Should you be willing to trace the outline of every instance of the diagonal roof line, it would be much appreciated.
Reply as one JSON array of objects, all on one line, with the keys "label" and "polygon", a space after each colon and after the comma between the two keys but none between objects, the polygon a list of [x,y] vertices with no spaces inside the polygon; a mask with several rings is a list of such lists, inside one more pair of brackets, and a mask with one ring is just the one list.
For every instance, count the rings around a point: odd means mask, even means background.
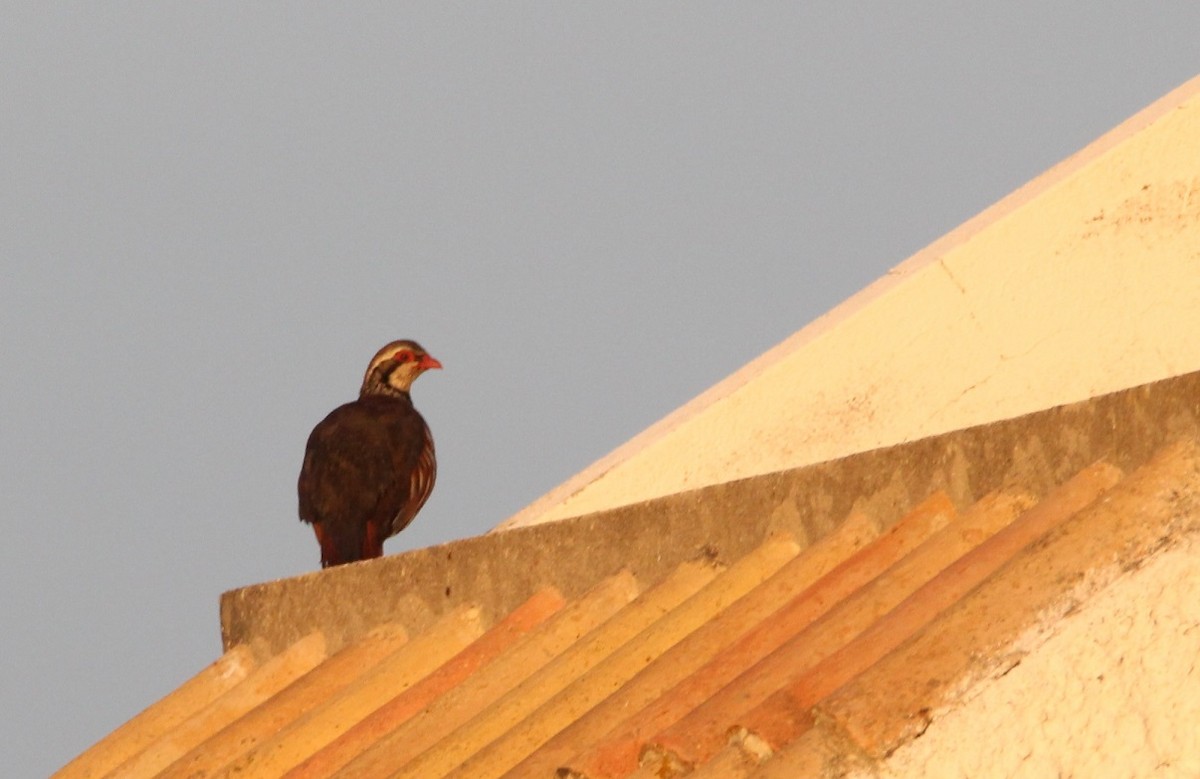
[{"label": "diagonal roof line", "polygon": [[[1200,94],[1200,77],[1181,85],[1103,135],[917,252],[857,293],[604,456],[501,523],[496,530],[505,530],[583,513],[562,505],[617,468],[760,378],[778,364],[825,337],[929,267],[943,262],[946,255],[971,241],[981,233],[1063,185],[1126,143]],[[949,267],[942,267],[960,289]],[[996,256],[991,262],[1004,263],[1008,258]]]},{"label": "diagonal roof line", "polygon": [[490,624],[514,609],[544,586],[554,586],[569,600],[577,597],[604,577],[626,567],[642,582],[658,581],[680,563],[706,553],[732,562],[756,547],[772,532],[788,532],[805,546],[820,538],[854,511],[867,512],[886,528],[896,521],[904,509],[941,488],[960,506],[1014,482],[1040,497],[1074,473],[1102,458],[1123,469],[1137,466],[1168,441],[1200,432],[1195,398],[1200,397],[1200,373],[1193,373],[1019,417],[799,468],[707,487],[565,521],[473,538],[226,592],[220,601],[224,646],[246,643],[272,655],[316,629],[323,632],[332,652],[378,625],[399,621],[419,633],[440,615],[468,602],[479,606]]}]

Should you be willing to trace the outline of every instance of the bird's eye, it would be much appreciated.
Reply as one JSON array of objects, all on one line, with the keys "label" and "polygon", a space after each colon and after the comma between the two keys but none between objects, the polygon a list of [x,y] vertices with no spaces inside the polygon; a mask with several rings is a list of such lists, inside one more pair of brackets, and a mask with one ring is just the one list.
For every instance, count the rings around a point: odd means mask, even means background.
[{"label": "bird's eye", "polygon": [[406,363],[411,361],[415,358],[411,351],[401,350],[394,355],[393,359],[401,363]]}]

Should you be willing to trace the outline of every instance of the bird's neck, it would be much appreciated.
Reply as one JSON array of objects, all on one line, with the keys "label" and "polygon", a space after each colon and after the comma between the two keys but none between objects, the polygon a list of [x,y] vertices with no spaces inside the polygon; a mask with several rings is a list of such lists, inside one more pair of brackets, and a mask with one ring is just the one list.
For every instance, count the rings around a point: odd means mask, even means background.
[{"label": "bird's neck", "polygon": [[372,384],[366,384],[361,388],[359,398],[361,400],[371,398],[384,398],[406,402],[411,405],[411,397],[408,391],[394,387],[386,383],[374,383]]}]

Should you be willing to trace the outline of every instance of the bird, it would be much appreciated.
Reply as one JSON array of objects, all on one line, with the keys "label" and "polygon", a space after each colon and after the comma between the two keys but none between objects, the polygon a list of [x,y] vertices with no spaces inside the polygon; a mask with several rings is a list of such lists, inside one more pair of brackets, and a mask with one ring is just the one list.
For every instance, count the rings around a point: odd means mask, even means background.
[{"label": "bird", "polygon": [[322,568],[380,557],[384,540],[393,536],[409,525],[430,496],[436,477],[436,462],[433,438],[427,423],[414,406],[409,392],[415,379],[429,369],[442,369],[442,364],[413,340],[396,340],[379,349],[368,365],[357,399],[337,407],[315,426],[308,438],[298,482],[299,518],[313,527],[320,548]]}]

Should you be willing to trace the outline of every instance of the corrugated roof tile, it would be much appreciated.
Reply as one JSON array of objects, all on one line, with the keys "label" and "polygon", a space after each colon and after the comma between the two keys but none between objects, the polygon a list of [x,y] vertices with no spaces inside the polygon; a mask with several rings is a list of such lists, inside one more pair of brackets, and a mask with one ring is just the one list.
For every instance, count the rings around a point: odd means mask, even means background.
[{"label": "corrugated roof tile", "polygon": [[653,623],[539,708],[447,775],[467,779],[494,779],[501,776],[560,731],[617,690],[662,654],[775,573],[799,552],[799,547],[790,536],[770,539],[743,557],[685,601]]},{"label": "corrugated roof tile", "polygon": [[235,646],[175,690],[134,717],[55,773],[55,779],[92,779],[103,776],[179,726],[196,713],[242,681],[256,668],[257,664],[249,646]]},{"label": "corrugated roof tile", "polygon": [[[501,662],[493,663],[427,707],[418,717],[409,718],[359,755],[355,743],[344,748],[336,741],[325,749],[338,752],[330,764],[339,768],[345,765],[345,776],[386,776],[389,767],[403,765],[494,703],[621,610],[639,594],[638,583],[628,571],[622,571],[601,582],[534,631],[506,653]],[[375,715],[386,717],[390,702],[359,725],[369,727]]]},{"label": "corrugated roof tile", "polygon": [[[1036,500],[1013,486],[977,501],[958,516],[949,497],[937,491],[880,534],[865,515],[855,514],[803,553],[790,538],[755,536],[727,569],[708,555],[680,565],[642,593],[630,572],[620,572],[572,600],[545,588],[526,601],[485,627],[482,608],[462,606],[408,641],[400,627],[375,631],[326,658],[323,635],[313,632],[256,668],[248,648],[231,652],[65,767],[59,776],[162,776],[172,779],[286,775],[290,779],[391,776],[466,779],[707,777],[768,779],[873,775],[890,753],[920,734],[937,712],[964,699],[975,683],[1003,673],[1041,643],[1074,606],[1183,535],[1200,531],[1200,447],[1190,439],[1127,463],[1131,476],[1102,461],[1080,471]],[[899,489],[895,504],[871,503],[893,517],[910,499]]]},{"label": "corrugated roof tile", "polygon": [[794,558],[772,575],[664,653],[612,695],[565,728],[508,773],[505,779],[517,779],[528,776],[548,776],[557,768],[568,764],[581,745],[594,743],[631,714],[639,711],[696,670],[739,637],[747,633],[787,602],[876,538],[880,532],[865,514],[853,514],[830,534]]},{"label": "corrugated roof tile", "polygon": [[399,769],[391,772],[396,779],[432,779],[445,776],[456,769],[464,760],[505,732],[511,724],[519,721],[614,652],[636,635],[699,590],[716,576],[719,567],[710,562],[698,561],[681,565],[663,581],[648,590],[613,617],[521,684],[511,693]]},{"label": "corrugated roof tile", "polygon": [[303,638],[283,652],[264,663],[239,683],[142,751],[105,775],[111,779],[156,775],[176,760],[235,720],[284,689],[296,679],[314,668],[327,657],[324,637],[318,631]]},{"label": "corrugated roof tile", "polygon": [[[880,618],[965,553],[1007,525],[1034,501],[1024,496],[988,496],[852,594],[762,660],[747,668],[720,690],[650,740],[657,753],[671,752],[671,762],[692,766],[708,761],[724,745],[726,732],[748,708],[757,705],[796,676],[835,656],[849,641],[874,626]],[[802,719],[808,715],[806,710],[797,714]]]},{"label": "corrugated roof tile", "polygon": [[[796,779],[801,776],[807,779],[840,779],[852,775],[861,779],[869,779],[878,776],[873,763],[867,759],[845,735],[830,727],[826,723],[818,721],[815,727],[805,732],[785,748],[760,764],[756,770],[749,775],[749,779]],[[735,734],[733,741],[747,736],[744,732]]]},{"label": "corrugated roof tile", "polygon": [[822,699],[885,656],[976,586],[1023,548],[1095,500],[1120,479],[1120,471],[1105,464],[1099,464],[1079,474],[1004,529],[970,549],[957,554],[953,563],[846,645],[785,683],[754,708],[740,715],[728,712],[735,722],[761,738],[774,750],[792,741],[812,725],[812,708]]},{"label": "corrugated roof tile", "polygon": [[591,779],[616,779],[635,769],[646,741],[681,719],[749,667],[753,665],[810,625],[845,598],[946,525],[955,515],[954,505],[945,494],[939,492],[922,502],[877,539],[837,566],[716,655],[706,664],[662,694],[656,701],[630,716],[585,752],[567,763],[570,768]]},{"label": "corrugated roof tile", "polygon": [[735,745],[727,745],[708,762],[694,769],[688,776],[692,779],[745,779],[756,772],[761,762],[760,758],[752,752],[742,749]]},{"label": "corrugated roof tile", "polygon": [[402,627],[391,625],[374,630],[362,640],[343,648],[327,660],[301,676],[284,689],[198,745],[158,775],[158,779],[186,779],[210,774],[274,735],[294,720],[338,694],[362,674],[408,641],[407,633]]},{"label": "corrugated roof tile", "polygon": [[309,756],[398,693],[416,683],[459,652],[484,632],[479,609],[465,605],[449,613],[428,630],[384,658],[337,695],[293,722],[274,737],[241,756],[214,775],[223,777],[279,776]]},{"label": "corrugated roof tile", "polygon": [[[344,754],[355,754],[377,741],[379,737],[419,713],[444,694],[493,661],[539,625],[544,623],[566,604],[562,596],[555,588],[547,588],[538,592],[525,603],[503,618],[483,635],[433,672],[407,689],[339,736]],[[341,765],[330,764],[336,760],[333,751],[323,750],[324,754],[313,756],[287,773],[288,779],[298,779],[305,776],[326,776]]]},{"label": "corrugated roof tile", "polygon": [[[847,733],[869,756],[883,757],[924,729],[930,713],[952,704],[968,691],[972,681],[1003,673],[1033,647],[1014,644],[1024,634],[1027,642],[1051,630],[1044,626],[1028,633],[1040,621],[1056,622],[1055,616],[1073,609],[1079,601],[1130,567],[1135,567],[1192,524],[1200,507],[1200,450],[1194,440],[1167,447],[1096,501],[1035,542],[972,592],[964,596],[926,630],[830,696],[819,709]],[[963,559],[962,568],[978,565],[979,561]]]}]

